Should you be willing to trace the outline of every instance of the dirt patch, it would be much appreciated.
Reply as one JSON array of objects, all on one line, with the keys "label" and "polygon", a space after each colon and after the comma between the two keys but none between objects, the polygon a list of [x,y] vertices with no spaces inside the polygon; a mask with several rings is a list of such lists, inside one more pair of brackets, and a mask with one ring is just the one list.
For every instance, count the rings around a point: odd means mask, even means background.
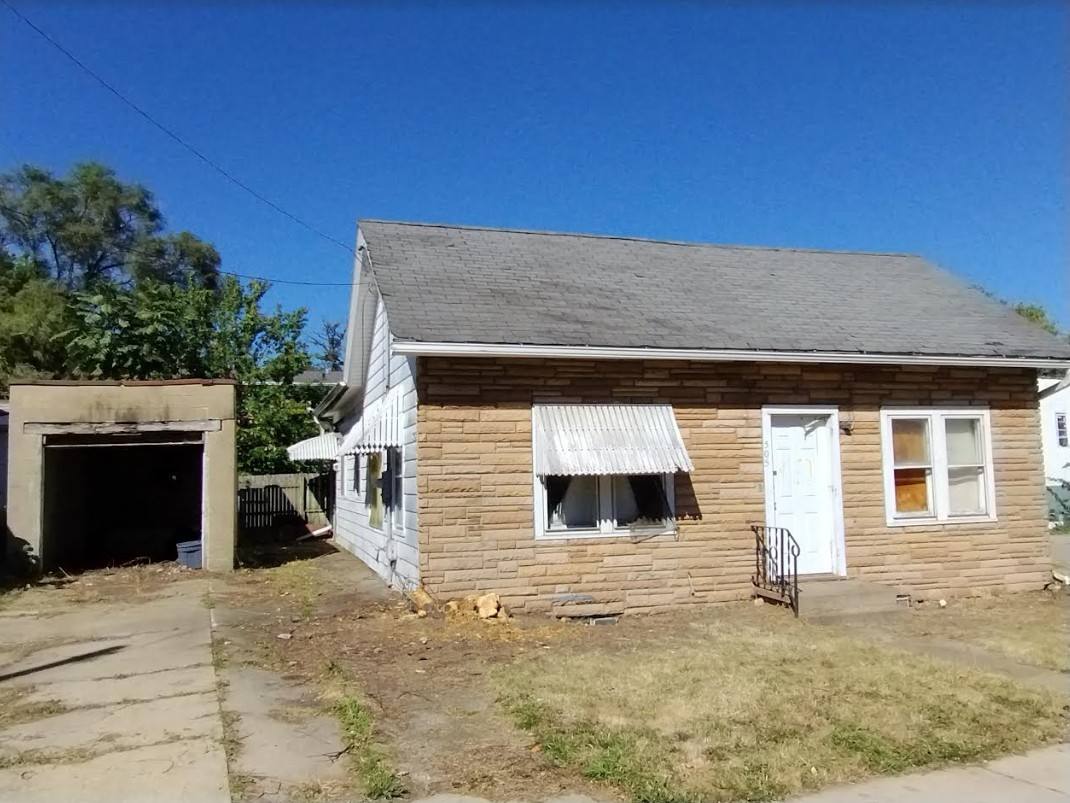
[{"label": "dirt patch", "polygon": [[33,686],[14,686],[0,689],[0,731],[19,725],[63,713],[69,709],[59,700],[29,700],[36,690]]},{"label": "dirt patch", "polygon": [[866,624],[866,629],[872,637],[893,641],[901,637],[950,641],[979,647],[1023,664],[1061,672],[1070,672],[1070,593],[1063,589],[1048,591],[997,595],[949,600],[944,608],[934,603],[925,604],[900,617]]},{"label": "dirt patch", "polygon": [[903,619],[904,635],[934,636],[967,642],[1028,665],[1070,673],[1070,595],[1064,588],[1052,591],[975,597],[967,600],[951,600],[944,609],[936,605],[926,605],[915,610],[912,616]]},{"label": "dirt patch", "polygon": [[19,585],[3,595],[2,611],[6,614],[21,614],[46,615],[59,613],[70,606],[102,602],[125,602],[133,603],[153,599],[175,583],[205,576],[204,572],[188,569],[176,563],[169,562],[100,569],[74,574],[48,575],[32,582]]},{"label": "dirt patch", "polygon": [[[383,767],[390,766],[409,797],[455,791],[499,799],[543,799],[567,792],[583,792],[604,798],[616,795],[546,761],[534,739],[517,730],[498,706],[489,678],[493,667],[567,643],[590,628],[549,621],[545,618],[484,621],[474,618],[418,617],[401,597],[383,593],[377,584],[374,592],[354,591],[368,571],[350,556],[343,555],[239,572],[212,594],[221,619],[234,623],[224,628],[232,661],[256,664],[316,689],[325,708],[361,714],[341,723],[363,739],[364,706],[384,761],[370,769],[381,774],[383,789],[389,786]],[[354,778],[355,789],[364,785],[360,778]]]}]

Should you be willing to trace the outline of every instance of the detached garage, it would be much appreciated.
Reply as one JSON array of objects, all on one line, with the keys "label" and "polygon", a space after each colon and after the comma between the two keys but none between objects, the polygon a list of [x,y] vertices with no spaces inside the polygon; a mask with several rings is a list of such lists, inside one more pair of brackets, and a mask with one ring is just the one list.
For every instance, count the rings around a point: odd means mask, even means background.
[{"label": "detached garage", "polygon": [[39,381],[12,384],[9,416],[8,550],[23,561],[28,557],[40,569],[80,570],[140,560],[174,560],[178,543],[200,542],[203,567],[219,572],[233,569],[236,514],[234,383],[223,380],[173,380],[148,382],[93,382]]}]

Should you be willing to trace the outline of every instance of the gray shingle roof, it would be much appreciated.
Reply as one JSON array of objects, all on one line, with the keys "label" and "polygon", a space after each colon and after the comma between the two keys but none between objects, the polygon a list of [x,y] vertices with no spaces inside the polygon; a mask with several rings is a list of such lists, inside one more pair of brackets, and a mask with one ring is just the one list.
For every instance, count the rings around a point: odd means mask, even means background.
[{"label": "gray shingle roof", "polygon": [[365,220],[359,224],[368,246],[374,275],[385,304],[393,334],[402,341],[836,352],[886,354],[993,356],[1070,359],[1070,348],[1007,308],[918,257],[910,255],[741,247],[595,236]]}]

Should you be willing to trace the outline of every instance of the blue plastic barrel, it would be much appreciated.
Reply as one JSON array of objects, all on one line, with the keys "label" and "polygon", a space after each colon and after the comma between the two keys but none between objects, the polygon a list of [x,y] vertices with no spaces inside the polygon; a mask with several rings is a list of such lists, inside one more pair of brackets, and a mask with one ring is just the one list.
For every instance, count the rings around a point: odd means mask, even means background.
[{"label": "blue plastic barrel", "polygon": [[177,552],[177,559],[180,564],[188,568],[195,569],[200,569],[202,566],[202,544],[200,540],[181,542],[176,544]]}]

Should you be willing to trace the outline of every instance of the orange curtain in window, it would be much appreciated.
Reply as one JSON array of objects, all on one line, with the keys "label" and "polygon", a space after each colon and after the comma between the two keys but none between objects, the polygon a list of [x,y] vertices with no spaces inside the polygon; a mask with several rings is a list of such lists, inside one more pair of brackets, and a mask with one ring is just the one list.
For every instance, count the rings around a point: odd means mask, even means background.
[{"label": "orange curtain in window", "polygon": [[926,477],[927,469],[897,469],[894,473],[896,510],[901,513],[927,512],[929,509],[927,482]]},{"label": "orange curtain in window", "polygon": [[912,419],[895,419],[892,423],[893,452],[896,465],[926,465],[930,463],[928,444],[928,428],[926,420]]}]

